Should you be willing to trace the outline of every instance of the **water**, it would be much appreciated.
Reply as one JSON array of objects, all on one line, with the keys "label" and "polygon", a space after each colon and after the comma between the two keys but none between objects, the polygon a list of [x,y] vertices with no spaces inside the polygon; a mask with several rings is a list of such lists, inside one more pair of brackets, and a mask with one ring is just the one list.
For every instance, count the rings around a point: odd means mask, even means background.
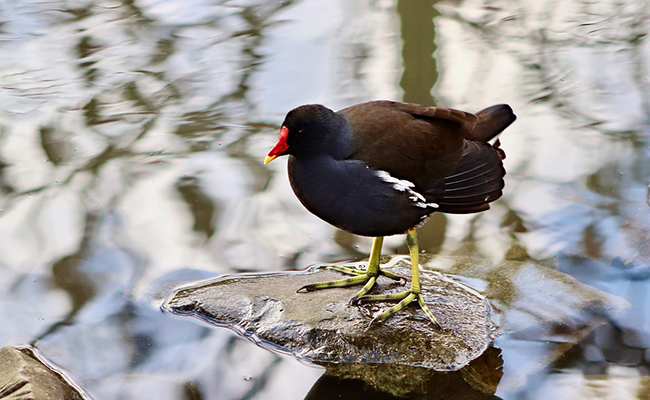
[{"label": "water", "polygon": [[[436,215],[420,232],[421,248],[427,252],[477,257],[495,264],[516,249],[523,260],[541,260],[587,284],[630,301],[631,308],[553,358],[546,340],[503,355],[505,376],[497,383],[496,396],[503,398],[647,398],[650,325],[647,305],[650,216],[648,198],[650,175],[648,54],[648,2],[525,1],[461,2],[393,1],[101,1],[5,1],[0,27],[0,267],[0,344],[32,344],[96,398],[304,399],[323,371],[268,352],[223,330],[212,329],[160,313],[158,303],[168,290],[183,282],[229,273],[301,269],[314,263],[367,257],[372,241],[337,231],[304,210],[288,187],[284,159],[262,166],[263,158],[275,142],[284,113],[296,106],[317,101],[336,109],[365,100],[390,99],[442,105],[472,111],[503,101],[513,106],[519,120],[501,136],[507,172],[505,194],[486,214],[463,216]],[[384,253],[406,252],[402,236],[386,239]],[[517,370],[530,371],[516,382],[507,375]],[[316,386],[336,390],[327,378]],[[530,359],[548,361],[530,368]]]}]

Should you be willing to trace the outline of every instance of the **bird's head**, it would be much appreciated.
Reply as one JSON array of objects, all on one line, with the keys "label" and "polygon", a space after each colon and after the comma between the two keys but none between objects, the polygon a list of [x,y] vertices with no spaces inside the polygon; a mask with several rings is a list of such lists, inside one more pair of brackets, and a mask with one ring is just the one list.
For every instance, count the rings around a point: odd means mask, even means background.
[{"label": "bird's head", "polygon": [[268,154],[264,162],[265,165],[280,156],[288,154],[298,156],[314,154],[327,154],[337,157],[339,153],[346,150],[344,141],[349,135],[349,129],[346,119],[325,106],[314,104],[297,107],[288,113],[282,125],[278,141]]}]

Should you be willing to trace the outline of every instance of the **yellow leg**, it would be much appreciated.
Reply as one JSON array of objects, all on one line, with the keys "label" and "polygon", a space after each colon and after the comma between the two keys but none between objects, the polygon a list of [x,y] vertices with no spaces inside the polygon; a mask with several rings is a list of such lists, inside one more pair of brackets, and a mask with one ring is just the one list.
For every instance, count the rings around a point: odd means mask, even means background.
[{"label": "yellow leg", "polygon": [[336,270],[343,273],[356,276],[345,279],[309,284],[302,287],[296,291],[304,291],[308,292],[316,290],[339,287],[344,287],[364,284],[363,288],[350,300],[353,304],[362,296],[366,294],[374,285],[379,275],[384,275],[391,279],[400,280],[404,278],[389,272],[385,272],[380,269],[380,260],[381,248],[383,244],[383,237],[375,237],[372,248],[367,269],[363,271],[351,268],[336,266],[328,266],[328,268]]},{"label": "yellow leg", "polygon": [[412,281],[410,290],[393,294],[383,295],[366,295],[358,299],[360,302],[373,301],[400,301],[394,306],[387,309],[374,318],[372,323],[383,321],[391,315],[401,310],[407,306],[412,302],[416,300],[420,307],[437,328],[440,328],[439,323],[426,304],[421,294],[421,287],[419,277],[419,250],[417,234],[415,229],[411,228],[407,233],[406,239],[410,255],[412,274]]}]

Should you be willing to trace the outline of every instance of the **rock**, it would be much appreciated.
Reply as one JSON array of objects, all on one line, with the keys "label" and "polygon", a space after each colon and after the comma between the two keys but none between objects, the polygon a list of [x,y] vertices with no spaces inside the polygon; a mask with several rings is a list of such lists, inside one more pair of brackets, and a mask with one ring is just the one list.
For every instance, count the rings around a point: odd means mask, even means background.
[{"label": "rock", "polygon": [[0,350],[0,400],[81,400],[88,399],[75,388],[58,372],[41,362],[32,349],[26,348],[5,347]]},{"label": "rock", "polygon": [[398,398],[413,399],[494,399],[494,394],[503,376],[501,350],[490,346],[482,355],[458,371],[440,372],[424,368],[390,364],[330,364],[323,375],[305,398],[305,400],[332,399],[394,399]]},{"label": "rock", "polygon": [[[373,314],[393,304],[385,303],[358,306],[348,305],[350,298],[359,290],[359,286],[324,290],[298,294],[296,290],[305,284],[343,278],[342,273],[323,267],[314,267],[306,271],[269,274],[245,274],[225,276],[202,282],[173,291],[164,301],[163,309],[171,313],[190,316],[221,326],[228,327],[243,336],[271,350],[291,353],[298,358],[323,365],[341,363],[392,364],[430,369],[438,371],[456,371],[483,353],[494,339],[495,325],[489,303],[483,295],[458,281],[433,271],[420,271],[424,299],[444,330],[437,330],[419,307],[411,306],[391,316],[381,324],[369,325]],[[402,257],[395,257],[387,264],[382,264],[383,269],[410,279],[410,263]],[[381,276],[372,293],[388,293],[406,290],[405,285]]]}]

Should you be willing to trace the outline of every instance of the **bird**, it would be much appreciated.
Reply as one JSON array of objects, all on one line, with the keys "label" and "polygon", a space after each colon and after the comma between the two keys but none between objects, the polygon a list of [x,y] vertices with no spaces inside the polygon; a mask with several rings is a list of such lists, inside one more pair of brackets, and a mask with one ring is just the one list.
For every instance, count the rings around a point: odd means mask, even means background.
[{"label": "bird", "polygon": [[[264,165],[281,156],[288,155],[288,175],[294,193],[307,210],[331,225],[356,235],[374,238],[366,269],[329,266],[351,277],[306,285],[296,291],[305,292],[329,288],[364,285],[349,302],[355,304],[371,301],[396,302],[393,306],[376,313],[370,323],[381,322],[415,301],[435,326],[441,329],[439,322],[425,303],[419,278],[419,249],[416,229],[434,212],[457,214],[479,213],[490,208],[490,203],[502,196],[505,172],[503,161],[505,155],[497,136],[517,119],[510,105],[498,104],[474,113],[447,108],[384,100],[361,103],[336,111],[319,104],[302,105],[288,112],[281,126],[278,141],[264,160]],[[411,284],[408,290],[391,294],[368,294],[381,274],[396,281],[403,278],[379,267],[383,237],[405,233],[411,264]]]}]

